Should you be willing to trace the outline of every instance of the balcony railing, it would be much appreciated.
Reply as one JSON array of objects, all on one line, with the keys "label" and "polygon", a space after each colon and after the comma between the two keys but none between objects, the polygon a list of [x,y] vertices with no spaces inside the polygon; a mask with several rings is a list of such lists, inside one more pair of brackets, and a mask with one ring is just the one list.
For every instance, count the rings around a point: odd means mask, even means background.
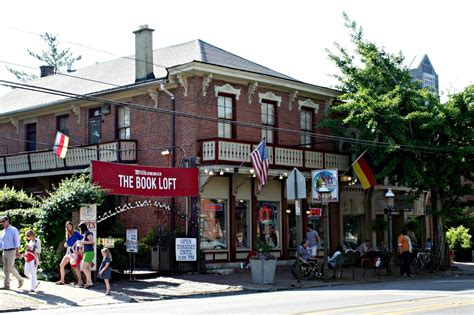
[{"label": "balcony railing", "polygon": [[[295,167],[309,169],[331,169],[346,170],[349,166],[349,158],[347,155],[331,153],[327,153],[315,150],[267,144],[267,149],[269,156],[269,166],[276,168],[278,167],[289,168]],[[203,164],[250,163],[250,153],[258,144],[228,139],[201,140],[201,159]]]},{"label": "balcony railing", "polygon": [[0,176],[19,174],[44,172],[84,168],[90,165],[92,160],[97,160],[109,162],[120,162],[133,163],[137,161],[136,150],[137,144],[135,140],[120,140],[112,142],[69,148],[66,157],[63,159],[57,157],[52,150],[42,151],[26,152],[10,155],[0,156]]}]

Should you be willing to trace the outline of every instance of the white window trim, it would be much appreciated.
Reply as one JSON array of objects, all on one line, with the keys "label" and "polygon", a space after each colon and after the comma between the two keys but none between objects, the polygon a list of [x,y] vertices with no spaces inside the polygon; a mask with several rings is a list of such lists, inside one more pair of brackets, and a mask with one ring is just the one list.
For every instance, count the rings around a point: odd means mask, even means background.
[{"label": "white window trim", "polygon": [[259,93],[259,103],[262,104],[264,99],[265,100],[276,102],[278,107],[280,107],[282,99],[282,97],[280,96],[278,96],[273,93],[269,91],[265,93]]},{"label": "white window trim", "polygon": [[301,112],[302,107],[304,107],[313,108],[315,113],[317,114],[319,111],[320,106],[319,104],[314,102],[310,99],[309,98],[305,100],[298,100],[298,108]]},{"label": "white window trim", "polygon": [[241,89],[237,89],[230,85],[230,84],[226,84],[222,86],[214,86],[215,92],[215,96],[218,97],[219,95],[219,93],[223,93],[235,95],[236,100],[239,100],[241,92]]}]

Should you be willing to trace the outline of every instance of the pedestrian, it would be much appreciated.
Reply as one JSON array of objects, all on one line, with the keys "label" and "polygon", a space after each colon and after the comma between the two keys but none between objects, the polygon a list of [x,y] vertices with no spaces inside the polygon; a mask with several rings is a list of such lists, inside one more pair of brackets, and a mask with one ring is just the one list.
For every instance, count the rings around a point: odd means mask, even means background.
[{"label": "pedestrian", "polygon": [[18,280],[18,288],[22,288],[24,281],[18,272],[15,267],[15,259],[21,258],[20,249],[20,242],[19,233],[18,229],[11,225],[7,216],[0,217],[0,222],[4,228],[3,233],[0,239],[3,244],[3,257],[4,279],[4,286],[1,288],[8,290],[10,289],[10,273]]},{"label": "pedestrian", "polygon": [[64,247],[66,247],[66,254],[62,259],[60,265],[60,280],[55,283],[58,285],[65,285],[65,267],[70,262],[72,270],[73,270],[77,277],[77,285],[82,286],[83,284],[81,275],[78,264],[71,264],[71,260],[74,258],[74,254],[77,249],[75,248],[76,242],[83,239],[83,237],[78,231],[74,230],[74,226],[71,221],[67,221],[65,225],[65,240]]},{"label": "pedestrian", "polygon": [[361,244],[357,249],[356,251],[358,252],[360,256],[364,256],[370,249],[371,242],[369,241],[371,240],[366,239],[365,241],[361,243]]},{"label": "pedestrian", "polygon": [[407,236],[408,232],[407,228],[403,228],[402,232],[398,238],[398,248],[402,258],[401,269],[400,274],[401,272],[401,276],[404,276],[411,277],[410,262],[410,258],[412,250],[411,239]]},{"label": "pedestrian", "polygon": [[317,251],[318,245],[320,241],[320,237],[318,233],[318,232],[313,229],[312,224],[308,224],[307,227],[306,239],[308,240],[309,244],[310,251],[310,255],[314,257],[317,256]]},{"label": "pedestrian", "polygon": [[103,259],[101,264],[99,268],[99,278],[103,279],[105,284],[106,290],[105,295],[110,295],[111,288],[110,287],[110,280],[112,276],[111,272],[111,268],[112,256],[108,248],[103,248],[101,251]]},{"label": "pedestrian", "polygon": [[25,275],[29,278],[31,282],[29,292],[34,292],[39,284],[37,280],[37,271],[40,261],[41,246],[41,242],[36,238],[36,234],[31,228],[25,232],[26,239],[27,237],[28,242],[25,247],[25,264],[24,271]]},{"label": "pedestrian", "polygon": [[94,259],[94,237],[92,232],[88,229],[87,224],[84,222],[79,224],[79,227],[83,238],[81,242],[83,246],[83,260],[82,271],[86,278],[86,282],[84,286],[87,289],[93,286],[91,275],[91,265]]}]

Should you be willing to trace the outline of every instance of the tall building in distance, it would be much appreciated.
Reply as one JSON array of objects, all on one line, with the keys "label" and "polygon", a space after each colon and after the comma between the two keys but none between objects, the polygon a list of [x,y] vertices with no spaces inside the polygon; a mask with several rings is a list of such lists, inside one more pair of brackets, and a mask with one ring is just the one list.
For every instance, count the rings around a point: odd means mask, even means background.
[{"label": "tall building in distance", "polygon": [[439,89],[438,76],[427,54],[422,54],[424,55],[419,55],[415,56],[408,67],[411,75],[415,81],[421,81],[422,87],[430,89],[434,95],[439,95]]}]

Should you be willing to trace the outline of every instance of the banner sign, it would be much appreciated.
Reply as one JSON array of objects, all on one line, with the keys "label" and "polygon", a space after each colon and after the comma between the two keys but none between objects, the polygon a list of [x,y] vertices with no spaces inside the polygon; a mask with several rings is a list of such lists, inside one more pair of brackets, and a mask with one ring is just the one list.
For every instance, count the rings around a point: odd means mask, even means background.
[{"label": "banner sign", "polygon": [[196,261],[197,259],[196,252],[197,254],[196,238],[176,238],[176,261]]},{"label": "banner sign", "polygon": [[94,245],[93,243],[94,253],[94,258],[92,263],[90,267],[92,271],[95,271],[97,267],[97,204],[92,204],[90,205],[85,205],[80,207],[80,221],[86,223],[88,230],[93,233],[93,237]]},{"label": "banner sign", "polygon": [[92,160],[92,181],[104,189],[109,190],[109,194],[124,195],[147,196],[161,196],[165,197],[182,196],[195,196],[199,195],[199,181],[197,168],[160,168],[145,166],[120,164]]},{"label": "banner sign", "polygon": [[320,202],[321,199],[319,195],[318,191],[322,186],[324,182],[327,188],[331,191],[331,196],[330,194],[329,202],[338,202],[339,193],[338,186],[338,173],[336,169],[327,169],[323,170],[316,170],[312,171],[312,197],[315,202]]},{"label": "banner sign", "polygon": [[126,252],[133,253],[137,253],[138,251],[138,234],[137,229],[127,229],[126,232]]}]

